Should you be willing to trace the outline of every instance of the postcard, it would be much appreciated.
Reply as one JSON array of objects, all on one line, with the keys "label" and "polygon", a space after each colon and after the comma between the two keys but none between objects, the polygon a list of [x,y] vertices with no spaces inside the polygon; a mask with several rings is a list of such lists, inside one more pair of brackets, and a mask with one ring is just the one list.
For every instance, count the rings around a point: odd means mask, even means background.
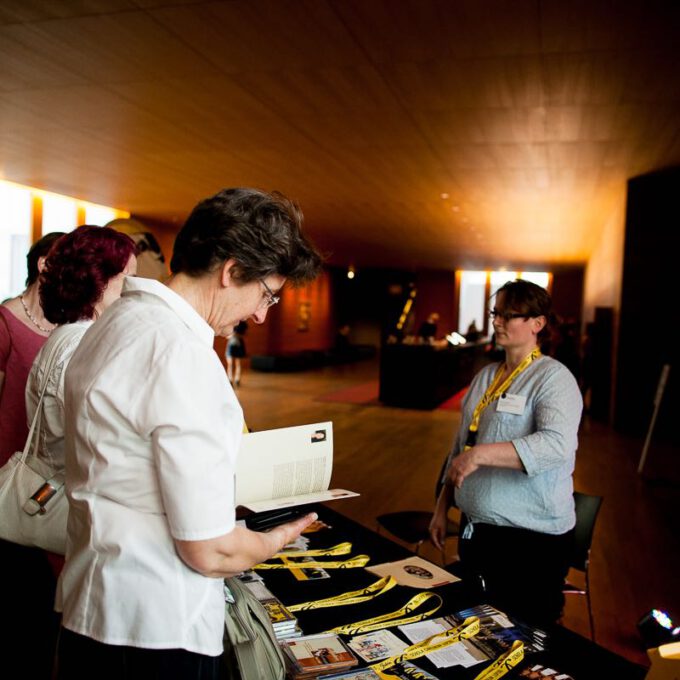
[{"label": "postcard", "polygon": [[400,585],[421,589],[428,589],[456,582],[460,579],[434,564],[415,555],[404,560],[366,567],[367,571],[382,577],[392,575]]},{"label": "postcard", "polygon": [[372,663],[401,653],[408,645],[398,638],[391,632],[387,630],[380,630],[353,637],[349,642],[349,646],[367,662]]}]

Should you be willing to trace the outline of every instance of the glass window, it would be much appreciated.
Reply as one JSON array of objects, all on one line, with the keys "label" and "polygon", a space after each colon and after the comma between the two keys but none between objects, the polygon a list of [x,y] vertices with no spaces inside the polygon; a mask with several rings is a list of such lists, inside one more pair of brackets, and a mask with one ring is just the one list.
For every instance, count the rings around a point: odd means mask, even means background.
[{"label": "glass window", "polygon": [[110,222],[118,217],[118,212],[114,209],[103,206],[92,204],[84,204],[85,212],[85,224],[92,225],[103,226]]},{"label": "glass window", "polygon": [[31,244],[32,221],[32,201],[30,191],[8,183],[0,182],[0,302],[10,297],[14,297],[24,290],[27,273],[26,262],[26,255]]},{"label": "glass window", "polygon": [[546,289],[548,288],[550,278],[550,274],[547,272],[521,272],[520,278],[534,283]]},{"label": "glass window", "polygon": [[477,329],[481,332],[484,328],[485,291],[486,285],[486,271],[462,271],[460,279],[459,316],[458,331],[461,335],[465,336],[471,323],[474,322]]},{"label": "glass window", "polygon": [[42,235],[57,231],[68,232],[72,231],[77,225],[77,203],[74,199],[54,194],[43,194]]},{"label": "glass window", "polygon": [[515,281],[518,277],[518,273],[515,271],[492,271],[490,277],[490,296],[494,295],[500,287],[509,281]]}]

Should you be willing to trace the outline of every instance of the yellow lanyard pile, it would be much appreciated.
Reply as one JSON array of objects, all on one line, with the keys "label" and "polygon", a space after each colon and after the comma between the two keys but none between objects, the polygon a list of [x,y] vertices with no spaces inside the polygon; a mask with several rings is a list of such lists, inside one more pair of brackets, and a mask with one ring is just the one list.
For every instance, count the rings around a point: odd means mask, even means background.
[{"label": "yellow lanyard pile", "polygon": [[318,600],[301,603],[287,607],[291,612],[302,611],[361,603],[372,599],[380,595],[385,593],[397,585],[396,579],[392,576],[388,576],[377,581],[363,589],[348,592],[335,596]]},{"label": "yellow lanyard pile", "polygon": [[[402,607],[395,611],[375,617],[337,627],[327,631],[329,633],[352,635],[360,633],[373,631],[423,620],[435,613],[443,605],[443,600],[438,594],[430,592],[421,592],[414,596]],[[406,616],[429,600],[434,600],[436,604],[427,610],[412,616]]]},{"label": "yellow lanyard pile", "polygon": [[499,398],[502,394],[506,393],[508,389],[517,376],[530,365],[533,361],[541,356],[540,350],[537,346],[513,371],[501,385],[498,384],[503,373],[503,363],[498,369],[492,382],[475,408],[469,428],[464,450],[472,448],[476,443],[477,433],[480,417],[485,408],[491,403]]}]

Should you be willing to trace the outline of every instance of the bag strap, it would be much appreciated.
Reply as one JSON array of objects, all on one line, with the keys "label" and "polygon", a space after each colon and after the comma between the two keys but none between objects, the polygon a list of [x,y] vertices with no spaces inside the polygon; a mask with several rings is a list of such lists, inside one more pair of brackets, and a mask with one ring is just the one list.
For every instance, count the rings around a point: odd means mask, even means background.
[{"label": "bag strap", "polygon": [[[49,382],[50,377],[55,367],[57,359],[61,351],[71,339],[71,334],[67,333],[63,333],[63,335],[53,342],[45,366],[42,382],[39,393],[39,398],[22,454],[21,461],[25,462],[30,450],[36,430],[39,431],[39,424],[41,420],[43,399]],[[37,455],[38,439],[35,440],[33,454]]]}]

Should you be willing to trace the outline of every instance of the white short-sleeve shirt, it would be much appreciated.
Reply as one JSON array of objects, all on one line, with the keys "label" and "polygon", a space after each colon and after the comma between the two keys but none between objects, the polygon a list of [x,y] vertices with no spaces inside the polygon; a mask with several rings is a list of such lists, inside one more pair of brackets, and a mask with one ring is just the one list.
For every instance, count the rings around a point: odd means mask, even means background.
[{"label": "white short-sleeve shirt", "polygon": [[229,533],[234,527],[234,473],[244,416],[213,347],[213,330],[183,298],[155,280],[127,278],[122,295],[85,334],[66,371],[65,388],[66,486],[70,504],[66,565],[60,579],[57,601],[66,628],[105,643],[156,649],[178,648],[213,656],[223,652],[224,602],[221,579],[205,577],[189,568],[178,556],[173,540],[205,540]]}]

